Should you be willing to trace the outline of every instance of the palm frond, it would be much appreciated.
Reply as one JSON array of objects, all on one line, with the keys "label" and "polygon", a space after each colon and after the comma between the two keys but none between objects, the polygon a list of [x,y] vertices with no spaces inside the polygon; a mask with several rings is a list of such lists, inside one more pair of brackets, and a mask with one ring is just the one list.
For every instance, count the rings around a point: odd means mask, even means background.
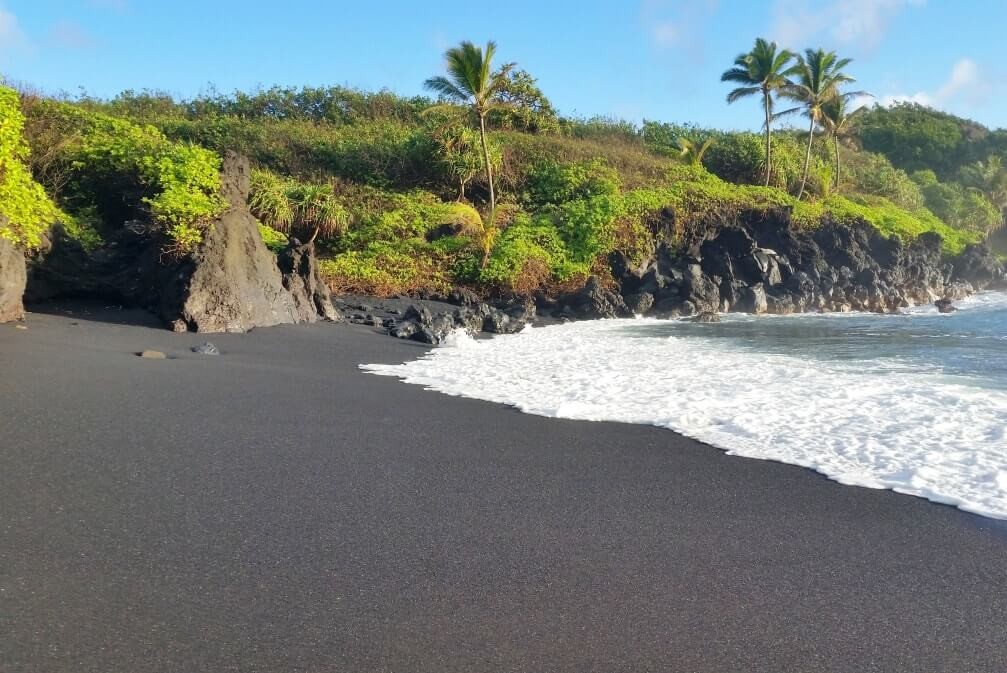
[{"label": "palm frond", "polygon": [[761,88],[757,86],[751,86],[747,87],[742,87],[732,90],[727,96],[727,103],[733,103],[743,98],[760,93],[761,92]]},{"label": "palm frond", "polygon": [[443,98],[460,102],[464,102],[470,98],[470,94],[465,92],[450,80],[443,76],[436,76],[426,80],[424,84],[425,88],[436,93]]}]

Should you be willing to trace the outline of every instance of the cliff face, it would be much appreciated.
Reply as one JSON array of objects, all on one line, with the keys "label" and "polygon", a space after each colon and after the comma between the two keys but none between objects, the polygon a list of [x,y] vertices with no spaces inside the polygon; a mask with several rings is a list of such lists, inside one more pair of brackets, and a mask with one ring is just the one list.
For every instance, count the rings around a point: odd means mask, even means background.
[{"label": "cliff face", "polygon": [[894,312],[909,305],[929,303],[942,298],[960,299],[976,291],[1004,282],[1004,268],[986,247],[972,246],[952,264],[944,261],[938,236],[926,234],[909,244],[882,236],[867,223],[850,226],[828,223],[813,231],[803,231],[794,226],[787,210],[746,213],[729,221],[711,222],[685,242],[675,246],[663,245],[645,263],[636,265],[619,253],[610,260],[621,300],[611,291],[608,296],[590,299],[605,294],[592,282],[582,292],[562,299],[554,308],[559,316],[628,315],[640,306],[647,315],[666,317],[713,312],[791,313],[810,311],[844,312],[849,311]]}]

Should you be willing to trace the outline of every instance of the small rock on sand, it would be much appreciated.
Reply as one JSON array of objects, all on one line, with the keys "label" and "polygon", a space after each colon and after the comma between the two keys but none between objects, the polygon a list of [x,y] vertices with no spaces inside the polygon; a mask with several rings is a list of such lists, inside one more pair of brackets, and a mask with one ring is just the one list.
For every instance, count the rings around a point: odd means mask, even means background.
[{"label": "small rock on sand", "polygon": [[148,359],[153,359],[162,360],[167,359],[166,354],[162,352],[154,350],[145,350],[138,354],[141,358]]},{"label": "small rock on sand", "polygon": [[21,324],[17,324],[16,326],[15,324],[15,329],[22,330],[26,330],[30,329],[26,326]]},{"label": "small rock on sand", "polygon": [[205,342],[204,344],[191,348],[192,352],[203,355],[216,356],[220,353],[216,346],[210,342]]}]

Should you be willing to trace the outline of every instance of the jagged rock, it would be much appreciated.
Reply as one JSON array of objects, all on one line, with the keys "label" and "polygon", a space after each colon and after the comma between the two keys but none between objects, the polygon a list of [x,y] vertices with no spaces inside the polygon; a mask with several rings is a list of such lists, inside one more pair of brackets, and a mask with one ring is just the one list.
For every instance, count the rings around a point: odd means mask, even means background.
[{"label": "jagged rock", "polygon": [[223,195],[230,205],[229,209],[207,228],[202,242],[189,260],[181,262],[177,267],[174,280],[166,285],[160,308],[162,317],[167,321],[182,320],[192,330],[199,332],[245,332],[254,328],[299,322],[300,311],[290,293],[285,287],[274,255],[265,247],[258,230],[258,224],[247,208],[250,169],[247,159],[228,152],[222,173]]},{"label": "jagged rock", "polygon": [[707,324],[714,323],[718,323],[721,321],[719,316],[717,313],[705,311],[698,314],[690,319],[690,322]]},{"label": "jagged rock", "polygon": [[580,291],[565,297],[562,301],[564,308],[561,312],[564,316],[579,319],[621,318],[632,317],[633,313],[619,294],[602,286],[600,280],[597,276],[591,276]]},{"label": "jagged rock", "polygon": [[459,306],[474,306],[483,302],[480,298],[474,291],[464,288],[459,287],[452,290],[446,298],[447,303]]},{"label": "jagged rock", "polygon": [[625,303],[633,315],[638,316],[646,315],[654,305],[655,299],[653,295],[643,291],[642,293],[629,295],[624,298]]},{"label": "jagged rock", "polygon": [[954,308],[951,298],[944,298],[937,300],[934,304],[940,313],[952,313],[958,310],[955,306]]},{"label": "jagged rock", "polygon": [[23,295],[25,291],[27,277],[25,257],[22,251],[12,243],[0,236],[0,323],[24,319]]},{"label": "jagged rock", "polygon": [[289,244],[278,256],[277,263],[282,274],[282,285],[290,293],[297,316],[296,323],[313,323],[320,319],[335,322],[340,320],[341,316],[332,304],[329,288],[321,276],[316,259],[313,243],[301,244],[293,237]]},{"label": "jagged rock", "polygon": [[763,314],[768,312],[768,301],[766,293],[762,283],[758,283],[752,286],[743,288],[740,292],[738,303],[734,305],[734,310],[754,314]]},{"label": "jagged rock", "polygon": [[695,307],[694,311],[699,313],[708,312],[718,312],[721,308],[721,290],[718,283],[704,273],[702,267],[698,264],[689,264],[684,270],[684,278],[686,302]]},{"label": "jagged rock", "polygon": [[969,245],[955,261],[954,268],[954,279],[968,282],[980,289],[988,287],[1002,287],[1007,286],[1007,277],[1005,277],[1005,269],[987,245]]}]

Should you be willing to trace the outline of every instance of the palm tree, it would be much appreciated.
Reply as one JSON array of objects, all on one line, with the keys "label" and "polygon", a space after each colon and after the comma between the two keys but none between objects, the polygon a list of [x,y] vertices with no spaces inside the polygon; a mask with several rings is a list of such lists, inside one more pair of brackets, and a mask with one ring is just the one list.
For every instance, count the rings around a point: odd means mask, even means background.
[{"label": "palm tree", "polygon": [[[780,89],[780,94],[784,97],[799,103],[800,107],[782,112],[778,116],[795,112],[803,108],[804,114],[810,118],[809,137],[801,186],[798,195],[798,200],[802,197],[806,186],[816,125],[822,124],[824,107],[840,95],[839,86],[856,80],[842,71],[853,59],[839,59],[834,51],[806,49],[804,56],[798,56],[798,62],[794,69],[795,81],[789,83]],[[849,95],[863,95],[861,91]]]},{"label": "palm tree", "polygon": [[489,41],[483,50],[467,40],[444,53],[449,77],[439,76],[426,80],[425,87],[447,100],[470,106],[478,118],[483,157],[489,187],[491,220],[496,206],[492,167],[487,139],[486,116],[496,103],[493,97],[506,85],[508,74],[515,64],[507,64],[494,72],[492,68],[492,60],[496,51],[496,42]]},{"label": "palm tree", "polygon": [[681,136],[678,141],[681,159],[690,165],[695,166],[701,166],[703,157],[708,149],[713,144],[714,140],[710,138],[701,143]]},{"label": "palm tree", "polygon": [[778,51],[776,42],[768,42],[762,38],[758,38],[752,50],[737,57],[734,62],[734,66],[722,74],[721,81],[738,83],[744,85],[731,91],[727,97],[728,104],[755,94],[762,93],[765,118],[766,151],[765,182],[767,187],[770,183],[772,169],[771,158],[771,122],[773,118],[773,94],[785,86],[794,69],[790,64],[796,55],[785,49]]},{"label": "palm tree", "polygon": [[972,188],[981,194],[995,206],[1001,213],[1002,222],[1007,209],[1007,167],[1000,156],[990,155],[986,161],[977,161],[972,170],[975,175],[974,182],[980,186]]},{"label": "palm tree", "polygon": [[839,94],[822,106],[822,117],[821,121],[826,133],[833,141],[835,166],[834,179],[834,185],[837,190],[840,182],[841,162],[839,146],[841,142],[850,138],[853,134],[853,127],[857,118],[863,114],[865,107],[860,107],[851,111],[849,107],[849,101],[857,95],[853,93]]}]

